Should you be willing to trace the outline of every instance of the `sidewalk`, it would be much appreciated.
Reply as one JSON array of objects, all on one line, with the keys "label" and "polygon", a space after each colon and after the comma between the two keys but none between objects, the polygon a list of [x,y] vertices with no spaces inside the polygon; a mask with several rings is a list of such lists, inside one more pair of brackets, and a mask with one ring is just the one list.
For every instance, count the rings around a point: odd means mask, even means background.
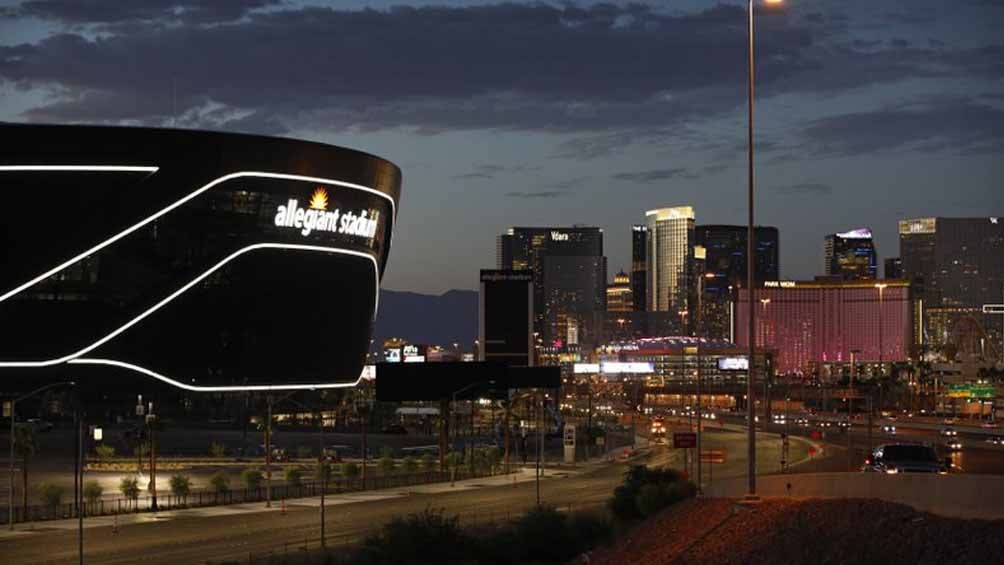
[{"label": "sidewalk", "polygon": [[[413,495],[426,494],[434,495],[473,489],[504,486],[534,481],[535,476],[533,467],[519,469],[515,474],[462,480],[452,484],[447,482],[338,494],[325,495],[325,507],[405,497]],[[275,498],[270,509],[262,502],[205,507],[157,512],[128,513],[116,516],[85,517],[83,524],[84,529],[111,527],[116,524],[120,527],[137,524],[168,521],[181,518],[202,518],[256,513],[281,512],[283,504],[281,500]],[[76,518],[16,525],[13,531],[6,529],[0,530],[0,541],[43,532],[74,530],[79,526]],[[303,498],[285,500],[286,507],[320,507],[320,496]],[[549,469],[542,478],[548,479],[577,474],[574,470],[566,469],[559,470]]]}]

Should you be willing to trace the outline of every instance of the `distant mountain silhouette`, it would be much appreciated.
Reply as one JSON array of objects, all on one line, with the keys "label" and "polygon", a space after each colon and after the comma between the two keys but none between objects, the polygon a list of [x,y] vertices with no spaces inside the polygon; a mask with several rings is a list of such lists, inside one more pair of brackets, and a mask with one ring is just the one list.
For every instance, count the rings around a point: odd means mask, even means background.
[{"label": "distant mountain silhouette", "polygon": [[381,290],[379,309],[374,335],[374,350],[379,350],[384,340],[392,337],[401,338],[411,343],[449,346],[456,341],[463,351],[470,352],[477,337],[478,309],[478,292],[470,290],[451,290],[439,296],[400,291]]}]

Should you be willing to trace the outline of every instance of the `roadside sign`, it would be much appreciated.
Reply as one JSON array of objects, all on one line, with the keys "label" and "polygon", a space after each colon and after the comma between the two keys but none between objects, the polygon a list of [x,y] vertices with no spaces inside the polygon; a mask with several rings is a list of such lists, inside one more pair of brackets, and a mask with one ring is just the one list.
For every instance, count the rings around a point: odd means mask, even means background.
[{"label": "roadside sign", "polygon": [[11,416],[11,407],[12,401],[3,401],[3,417],[6,418]]},{"label": "roadside sign", "polygon": [[694,448],[697,444],[697,436],[695,432],[673,432],[673,444],[674,448]]}]

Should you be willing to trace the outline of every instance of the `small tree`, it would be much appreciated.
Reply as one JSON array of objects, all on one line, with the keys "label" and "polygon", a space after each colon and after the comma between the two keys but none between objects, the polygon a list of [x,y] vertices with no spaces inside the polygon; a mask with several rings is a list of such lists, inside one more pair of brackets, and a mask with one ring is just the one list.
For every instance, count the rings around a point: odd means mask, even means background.
[{"label": "small tree", "polygon": [[297,448],[297,457],[301,459],[306,459],[312,457],[312,448],[308,445],[299,445]]},{"label": "small tree", "polygon": [[298,468],[289,468],[285,470],[285,479],[288,485],[295,487],[300,487],[302,483],[302,470]]},{"label": "small tree", "polygon": [[345,462],[342,467],[342,471],[345,477],[349,479],[353,479],[357,478],[360,474],[360,468],[358,464],[354,462]]},{"label": "small tree", "polygon": [[499,472],[501,468],[503,453],[502,455],[502,450],[497,447],[490,447],[486,453],[486,462],[491,473],[494,474]]},{"label": "small tree", "polygon": [[169,483],[170,489],[173,495],[187,505],[187,497],[190,493],[191,487],[191,482],[188,476],[179,474],[171,476]]},{"label": "small tree", "polygon": [[114,457],[116,453],[114,446],[101,444],[94,447],[96,455],[100,461],[104,462]]},{"label": "small tree", "polygon": [[215,458],[221,458],[225,457],[226,450],[224,445],[215,441],[210,444],[209,451],[211,456]]},{"label": "small tree", "polygon": [[390,475],[395,471],[396,463],[393,457],[393,450],[389,447],[385,446],[381,451],[381,456],[378,462],[378,467],[383,475]]},{"label": "small tree", "polygon": [[421,467],[424,472],[433,472],[437,469],[438,463],[431,453],[426,453],[421,456]]},{"label": "small tree", "polygon": [[218,501],[220,495],[225,495],[230,491],[229,482],[229,478],[224,471],[220,470],[212,475],[209,482],[217,501]]},{"label": "small tree", "polygon": [[96,480],[89,480],[84,485],[83,490],[83,494],[88,504],[94,507],[100,500],[103,494],[103,487]]},{"label": "small tree", "polygon": [[415,474],[418,468],[418,462],[414,457],[409,455],[405,457],[402,461],[402,469],[405,473],[410,474]]},{"label": "small tree", "polygon": [[241,473],[241,477],[246,487],[250,490],[255,490],[259,488],[264,479],[262,472],[256,468],[248,468]]},{"label": "small tree", "polygon": [[314,480],[319,483],[325,484],[329,482],[334,472],[332,465],[326,461],[318,461],[314,468]]},{"label": "small tree", "polygon": [[61,503],[64,491],[63,487],[53,483],[46,482],[38,483],[37,490],[44,502],[51,512],[54,512]]},{"label": "small tree", "polygon": [[450,473],[451,479],[451,484],[455,482],[456,475],[459,468],[463,463],[463,454],[456,451],[452,451],[446,455],[445,461]]},{"label": "small tree", "polygon": [[120,493],[134,506],[136,505],[140,491],[137,477],[124,477],[120,480],[119,487]]}]

